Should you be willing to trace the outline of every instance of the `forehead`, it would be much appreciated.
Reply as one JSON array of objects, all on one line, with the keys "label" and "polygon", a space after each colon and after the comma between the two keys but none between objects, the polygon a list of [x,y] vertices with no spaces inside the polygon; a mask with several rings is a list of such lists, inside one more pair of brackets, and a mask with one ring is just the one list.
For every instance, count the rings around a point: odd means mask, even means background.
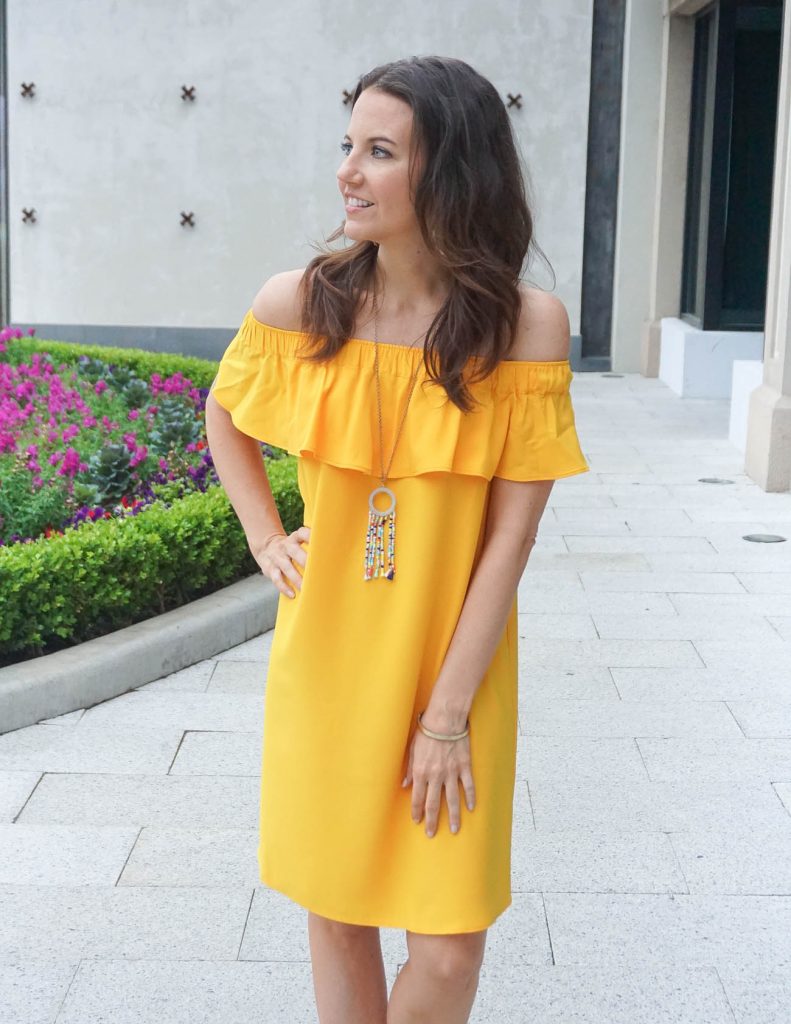
[{"label": "forehead", "polygon": [[377,135],[387,136],[397,143],[407,145],[411,136],[413,116],[410,106],[399,98],[373,88],[367,88],[361,93],[351,113],[348,131],[357,142],[357,135],[362,139]]}]

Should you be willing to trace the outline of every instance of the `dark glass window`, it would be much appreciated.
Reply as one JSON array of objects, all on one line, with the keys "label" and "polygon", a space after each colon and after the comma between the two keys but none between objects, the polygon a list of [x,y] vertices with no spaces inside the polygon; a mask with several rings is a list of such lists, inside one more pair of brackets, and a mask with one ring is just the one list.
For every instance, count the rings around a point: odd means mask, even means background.
[{"label": "dark glass window", "polygon": [[681,308],[689,317],[702,322],[705,287],[706,250],[709,201],[709,173],[711,165],[711,145],[713,104],[716,64],[716,41],[717,9],[711,9],[699,16],[695,25],[693,69],[685,221]]},{"label": "dark glass window", "polygon": [[772,183],[778,93],[782,0],[723,0],[701,12],[696,21],[690,125],[690,136],[682,282],[682,316],[704,329],[763,329],[764,321]]}]

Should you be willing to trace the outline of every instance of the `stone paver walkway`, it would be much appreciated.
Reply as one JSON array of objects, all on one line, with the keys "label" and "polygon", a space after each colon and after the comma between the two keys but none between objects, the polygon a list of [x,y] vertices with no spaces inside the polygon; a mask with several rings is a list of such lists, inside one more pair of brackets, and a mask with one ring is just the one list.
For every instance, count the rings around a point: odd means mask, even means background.
[{"label": "stone paver walkway", "polygon": [[[520,590],[521,657],[519,758],[513,841],[513,904],[490,929],[473,1022],[528,1024],[789,1024],[791,1001],[791,494],[766,494],[742,474],[742,456],[727,442],[727,402],[680,399],[655,379],[577,373],[573,385],[578,428],[591,473],[557,482]],[[214,658],[100,705],[0,737],[0,1024],[301,1024],[315,1021],[305,910],[257,882],[256,843],[263,688],[270,633]],[[402,932],[381,930],[389,984],[407,955]],[[783,544],[754,544],[741,539],[748,532],[775,532],[790,538]],[[699,484],[707,476],[727,477],[733,484]]]}]

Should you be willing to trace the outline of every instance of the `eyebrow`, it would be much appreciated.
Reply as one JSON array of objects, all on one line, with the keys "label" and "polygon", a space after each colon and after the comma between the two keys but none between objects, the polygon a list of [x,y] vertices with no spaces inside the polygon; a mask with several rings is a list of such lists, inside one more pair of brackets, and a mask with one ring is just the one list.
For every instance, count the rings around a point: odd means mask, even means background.
[{"label": "eyebrow", "polygon": [[[373,137],[369,137],[366,141],[370,143],[378,141],[383,141],[392,145],[396,146],[397,143],[390,139],[386,137],[382,136],[377,136]],[[350,135],[346,134],[342,137],[351,141],[349,136]]]}]

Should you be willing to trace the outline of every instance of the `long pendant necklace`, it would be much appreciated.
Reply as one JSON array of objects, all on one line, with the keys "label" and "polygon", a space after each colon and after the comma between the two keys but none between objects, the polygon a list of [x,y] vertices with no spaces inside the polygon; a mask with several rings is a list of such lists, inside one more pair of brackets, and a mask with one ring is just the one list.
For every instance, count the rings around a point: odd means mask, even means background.
[{"label": "long pendant necklace", "polygon": [[[396,497],[394,493],[386,484],[387,475],[383,467],[383,438],[382,415],[378,356],[376,313],[374,319],[375,370],[380,442],[380,477],[382,484],[371,491],[369,497],[369,509],[364,562],[364,581],[380,576],[392,581],[395,575],[395,555]],[[413,374],[406,403],[388,464],[387,473],[390,469],[417,377],[419,365]],[[375,497],[380,493],[384,493],[389,497],[391,504],[386,510],[377,509],[374,503]],[[386,526],[388,534],[386,556],[385,555],[385,530]],[[408,348],[413,348],[414,342]]]}]

